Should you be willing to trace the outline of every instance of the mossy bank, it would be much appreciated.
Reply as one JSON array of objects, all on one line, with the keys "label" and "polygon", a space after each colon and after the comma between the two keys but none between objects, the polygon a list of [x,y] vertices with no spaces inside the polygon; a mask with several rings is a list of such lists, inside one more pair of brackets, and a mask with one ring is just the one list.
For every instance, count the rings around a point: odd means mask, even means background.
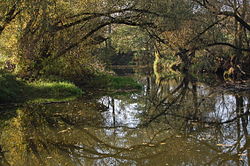
[{"label": "mossy bank", "polygon": [[1,71],[0,72],[0,102],[1,104],[6,103],[13,103],[36,102],[47,102],[66,101],[75,99],[83,94],[83,91],[72,83],[63,81],[59,81],[55,82],[44,81],[26,82],[8,73]]}]

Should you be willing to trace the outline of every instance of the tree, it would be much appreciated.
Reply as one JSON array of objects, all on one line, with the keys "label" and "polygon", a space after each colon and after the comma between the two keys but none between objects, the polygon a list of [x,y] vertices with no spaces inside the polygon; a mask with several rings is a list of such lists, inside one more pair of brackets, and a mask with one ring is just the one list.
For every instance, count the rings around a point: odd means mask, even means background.
[{"label": "tree", "polygon": [[[1,34],[7,25],[13,25],[13,20],[18,16],[19,20],[17,20],[19,28],[15,30],[18,34],[19,51],[18,56],[19,60],[18,65],[23,76],[28,77],[32,75],[36,77],[53,69],[48,66],[56,66],[51,63],[62,63],[58,66],[63,66],[62,60],[69,66],[73,65],[68,63],[69,58],[75,66],[75,59],[91,59],[90,57],[100,45],[108,39],[110,34],[109,31],[110,27],[116,25],[127,25],[137,27],[144,29],[160,56],[177,56],[183,63],[183,70],[188,70],[197,57],[203,55],[213,55],[219,52],[230,52],[230,49],[235,50],[237,56],[230,56],[230,66],[226,68],[224,64],[224,71],[232,68],[236,69],[241,73],[245,73],[246,69],[239,66],[245,58],[250,59],[245,52],[249,52],[249,24],[247,21],[249,14],[248,10],[249,6],[248,0],[238,1],[231,1],[217,0],[209,1],[194,0],[190,1],[186,0],[177,1],[171,0],[141,0],[137,1],[133,0],[121,0],[117,1],[111,0],[80,1],[78,0],[70,1],[58,0],[60,1],[42,0],[34,2],[26,0],[18,1],[5,1],[0,2],[9,8],[0,11],[4,14],[1,18],[0,31]],[[222,63],[214,57],[215,63]],[[78,66],[84,66],[81,62]],[[234,28],[229,27],[234,24]],[[221,46],[226,46],[226,48],[221,48]]]},{"label": "tree", "polygon": [[250,50],[249,43],[249,37],[250,25],[247,20],[249,16],[249,0],[237,1],[238,0],[221,1],[215,0],[210,2],[204,1],[194,0],[202,9],[210,13],[210,15],[217,17],[226,17],[225,21],[221,23],[223,30],[224,36],[228,36],[226,40],[222,41],[214,41],[213,43],[209,43],[208,46],[214,46],[219,45],[226,46],[231,48],[235,51],[234,55],[230,57],[230,68],[234,75],[238,73],[242,75],[242,74],[246,74],[247,68],[246,69],[243,60],[249,62],[249,54]]},{"label": "tree", "polygon": [[0,2],[0,36],[1,34],[8,24],[18,16],[16,15],[19,15],[22,9],[19,8],[19,6],[21,2],[20,0],[16,1],[12,0],[8,1],[6,0],[4,0]]}]

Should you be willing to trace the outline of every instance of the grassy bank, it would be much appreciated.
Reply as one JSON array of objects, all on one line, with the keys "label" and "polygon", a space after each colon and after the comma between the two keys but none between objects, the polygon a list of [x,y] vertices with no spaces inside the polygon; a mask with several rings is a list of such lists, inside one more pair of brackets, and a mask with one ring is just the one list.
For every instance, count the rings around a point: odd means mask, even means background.
[{"label": "grassy bank", "polygon": [[77,87],[73,84],[68,82],[45,82],[41,81],[29,83],[23,81],[10,74],[3,72],[0,71],[0,103],[11,103],[32,102],[44,102],[65,101],[72,100],[82,95],[82,90]]},{"label": "grassy bank", "polygon": [[86,85],[90,88],[108,89],[117,90],[137,90],[142,88],[142,85],[141,85],[131,78],[129,77],[114,76],[110,75],[100,75],[102,76],[98,76],[90,80],[88,84]]},{"label": "grassy bank", "polygon": [[[83,94],[82,90],[72,83],[63,81],[43,81],[27,82],[20,79],[9,73],[4,72],[0,70],[0,104],[7,103],[18,103],[33,102],[37,103],[50,102],[67,101],[75,99]],[[85,88],[89,88],[95,90],[110,90],[113,92],[124,92],[138,90],[142,88],[142,86],[130,77],[124,77],[108,75],[101,75],[92,78],[87,82]]]}]

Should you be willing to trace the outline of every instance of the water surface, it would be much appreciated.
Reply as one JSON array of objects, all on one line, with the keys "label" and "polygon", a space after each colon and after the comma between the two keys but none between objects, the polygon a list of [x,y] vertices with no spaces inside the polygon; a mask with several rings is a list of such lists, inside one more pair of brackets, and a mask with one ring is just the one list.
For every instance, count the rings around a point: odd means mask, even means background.
[{"label": "water surface", "polygon": [[225,88],[222,84],[211,81],[200,81],[188,75],[172,79],[168,78],[156,81],[154,77],[146,76],[136,77],[145,87],[140,91],[123,94],[97,93],[86,96],[81,99],[67,103],[53,104],[27,105],[17,108],[1,108],[1,122],[0,149],[1,165],[26,166],[82,166],[106,166],[126,165],[132,166],[141,165],[156,166],[165,165],[190,166],[213,165],[250,165],[250,156],[249,113],[249,91],[245,91]]}]

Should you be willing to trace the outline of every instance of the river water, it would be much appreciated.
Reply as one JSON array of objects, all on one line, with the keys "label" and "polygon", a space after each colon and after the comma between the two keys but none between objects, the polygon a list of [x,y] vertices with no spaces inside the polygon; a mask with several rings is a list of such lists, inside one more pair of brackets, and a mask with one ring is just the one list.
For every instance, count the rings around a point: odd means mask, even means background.
[{"label": "river water", "polygon": [[157,80],[152,76],[140,76],[136,75],[136,79],[144,85],[142,90],[124,93],[96,92],[87,94],[82,98],[71,102],[56,104],[27,105],[16,108],[11,107],[1,108],[0,141],[0,165],[27,166],[118,166],[161,166],[171,165],[175,166],[230,165],[250,165],[249,105],[250,93],[244,90],[242,83],[239,89],[208,79],[196,79],[189,75],[165,78]]}]

